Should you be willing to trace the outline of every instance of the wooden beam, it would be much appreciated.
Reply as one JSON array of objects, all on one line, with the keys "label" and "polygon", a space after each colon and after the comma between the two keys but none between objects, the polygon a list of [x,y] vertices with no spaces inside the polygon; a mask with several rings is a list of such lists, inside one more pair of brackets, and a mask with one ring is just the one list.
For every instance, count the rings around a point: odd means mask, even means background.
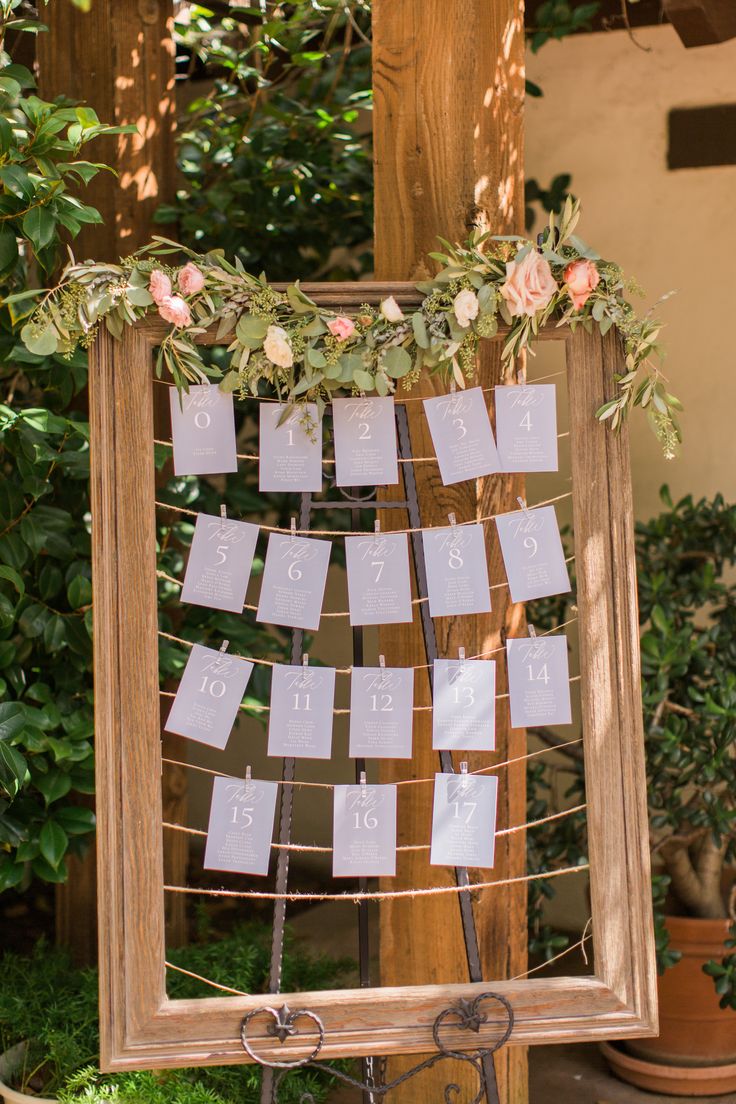
[{"label": "wooden beam", "polygon": [[664,11],[686,47],[693,47],[716,44],[736,37],[736,6],[732,0],[664,0]]},{"label": "wooden beam", "polygon": [[[175,192],[175,68],[172,0],[144,0],[122,3],[117,0],[95,0],[87,14],[68,3],[51,4],[43,14],[50,33],[39,36],[38,51],[41,96],[48,99],[63,95],[91,106],[103,122],[136,125],[139,133],[98,139],[89,155],[95,160],[106,162],[116,170],[117,179],[103,172],[86,188],[85,199],[102,213],[102,225],[85,226],[73,245],[76,257],[113,261],[147,243],[155,229],[152,218],[159,204],[172,200]],[[70,948],[78,963],[93,961],[96,955],[96,888],[94,847],[82,860],[70,860],[68,882],[57,890],[57,940]],[[186,812],[186,783],[181,768],[171,768],[164,776],[164,818],[184,823]],[[187,839],[181,832],[166,841],[167,878],[184,876],[188,857]],[[184,903],[172,902],[168,918],[171,942],[184,942],[186,933]],[[158,436],[168,421],[164,392],[155,412]],[[180,758],[179,743],[172,758]]]},{"label": "wooden beam", "polygon": [[[475,225],[500,233],[523,230],[523,111],[524,89],[523,10],[520,0],[466,0],[461,5],[439,0],[373,0],[376,279],[418,279],[428,274],[426,254],[437,247],[437,236],[462,240]],[[420,902],[383,902],[380,915],[382,985],[439,984],[467,978],[457,901],[437,896]],[[526,900],[524,888],[483,895],[474,907],[486,980],[507,979],[526,969]],[[441,486],[437,470],[424,464],[415,470],[425,525],[443,522],[451,510],[462,520],[515,507],[516,496],[523,494],[523,476],[502,476],[450,487]],[[522,609],[508,606],[503,591],[495,591],[492,615],[436,621],[440,656],[454,656],[462,645],[472,654],[500,646],[503,628],[516,631],[522,623]],[[458,1081],[469,1098],[478,1087],[462,1063],[443,1064],[402,1086],[402,1104],[421,1104],[441,1097],[448,1080]],[[418,624],[381,629],[381,648],[390,663],[412,666],[426,661]],[[523,1048],[508,1048],[496,1057],[501,1101],[520,1104],[527,1099],[526,1056]],[[525,820],[525,772],[522,765],[501,775],[498,825],[519,824]],[[425,795],[402,803],[398,830],[401,844],[429,837],[430,809]],[[443,874],[420,852],[404,854],[391,888],[437,884]],[[525,873],[525,841],[515,834],[499,846],[494,875],[501,878]],[[438,768],[427,714],[415,727],[415,755],[411,770],[422,777]],[[509,731],[507,709],[499,708],[497,716],[497,760],[525,754],[524,733]],[[414,455],[432,454],[426,423],[416,404],[409,405]],[[486,387],[501,379],[498,345],[482,350],[479,376]],[[494,581],[504,576],[495,534],[489,530],[489,564]],[[417,679],[418,705],[429,702],[428,679]],[[494,761],[492,756],[467,756],[472,767]],[[505,664],[499,663],[498,693],[505,692]],[[393,778],[392,764],[386,763],[384,779]],[[396,1059],[391,1075],[402,1067]]]}]

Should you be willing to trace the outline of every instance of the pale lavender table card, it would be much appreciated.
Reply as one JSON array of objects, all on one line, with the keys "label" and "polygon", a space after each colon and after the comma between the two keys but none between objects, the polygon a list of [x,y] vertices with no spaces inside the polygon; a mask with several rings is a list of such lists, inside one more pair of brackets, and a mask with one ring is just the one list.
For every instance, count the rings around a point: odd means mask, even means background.
[{"label": "pale lavender table card", "polygon": [[192,649],[167,720],[164,726],[166,730],[219,749],[225,748],[254,665],[249,661],[220,651],[195,644]]},{"label": "pale lavender table card", "polygon": [[268,738],[268,756],[329,759],[331,754],[333,713],[336,672],[334,668],[284,665],[277,664],[273,667]]},{"label": "pale lavender table card", "polygon": [[422,534],[427,580],[430,615],[434,617],[483,613],[491,610],[491,602],[483,524],[466,525],[452,525],[447,528],[424,530]]},{"label": "pale lavender table card", "polygon": [[273,533],[269,537],[256,620],[270,624],[316,631],[319,627],[331,549],[331,542]]},{"label": "pale lavender table card", "polygon": [[354,667],[351,676],[349,755],[353,758],[387,758],[410,759],[412,755],[413,704],[414,698],[414,672],[412,668]]},{"label": "pale lavender table card", "polygon": [[554,384],[517,385],[495,386],[496,427],[497,442],[502,472],[553,472],[558,470],[558,454],[556,400],[556,388]]},{"label": "pale lavender table card", "polygon": [[435,659],[433,668],[433,750],[495,751],[495,699],[496,665],[494,660],[457,660]]},{"label": "pale lavender table card", "polygon": [[478,387],[463,391],[456,391],[451,394],[423,400],[425,412],[438,461],[443,484],[447,485],[495,473],[500,471],[500,462],[482,389]]},{"label": "pale lavender table card", "polygon": [[206,514],[198,514],[181,593],[181,601],[210,608],[242,613],[259,531],[258,525]]},{"label": "pale lavender table card", "polygon": [[350,621],[350,625],[368,625],[412,622],[413,617],[408,542],[406,533],[386,534],[368,533],[364,536],[346,536],[345,543]]},{"label": "pale lavender table card", "polygon": [[507,641],[507,654],[511,723],[514,728],[532,726],[566,724],[572,723],[567,639],[564,634],[552,636],[516,638]]},{"label": "pale lavender table card", "polygon": [[544,507],[521,510],[497,516],[496,521],[512,602],[522,602],[569,592],[571,587],[554,505]]},{"label": "pale lavender table card", "polygon": [[398,464],[394,400],[390,397],[353,397],[333,400],[332,405],[336,470],[336,482],[338,486],[382,486],[398,484]]},{"label": "pale lavender table card", "polygon": [[397,805],[397,787],[391,784],[379,785],[363,783],[355,785],[335,785],[334,790],[333,823],[333,877],[365,877],[394,876],[396,871]]},{"label": "pale lavender table card", "polygon": [[285,404],[261,402],[259,422],[259,491],[264,492],[319,492],[322,488],[322,423],[315,403],[295,404],[288,408]]},{"label": "pale lavender table card", "polygon": [[192,385],[181,397],[175,387],[170,388],[170,402],[172,429],[174,471],[176,475],[188,475],[223,474],[237,471],[237,460],[233,395],[220,390],[217,385]]},{"label": "pale lavender table card", "polygon": [[252,779],[242,780],[218,776],[214,781],[203,867],[209,869],[262,876],[268,874],[278,790],[277,783]]},{"label": "pale lavender table card", "polygon": [[494,864],[498,781],[496,776],[437,773],[435,777],[430,865],[491,868]]}]

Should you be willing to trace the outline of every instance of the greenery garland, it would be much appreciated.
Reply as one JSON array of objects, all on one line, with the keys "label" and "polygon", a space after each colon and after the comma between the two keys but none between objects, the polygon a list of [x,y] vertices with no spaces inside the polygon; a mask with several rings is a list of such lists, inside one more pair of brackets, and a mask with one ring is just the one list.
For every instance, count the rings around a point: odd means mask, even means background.
[{"label": "greenery garland", "polygon": [[[464,247],[440,241],[446,251],[429,254],[442,267],[433,279],[416,284],[424,298],[420,307],[408,317],[391,296],[377,308],[364,304],[353,319],[318,306],[295,284],[280,292],[215,251],[201,256],[163,237],[117,265],[70,261],[58,285],[47,293],[22,331],[22,339],[31,353],[72,355],[77,346],[89,346],[102,319],[114,337],[153,309],[173,327],[160,344],[156,370],[159,377],[165,367],[180,390],[213,378],[226,391],[255,395],[268,383],[284,402],[314,401],[322,412],[333,391],[345,389],[388,396],[400,384],[408,391],[424,372],[441,373],[462,387],[474,379],[479,340],[496,335],[500,322],[509,327],[501,358],[508,376],[520,352],[531,347],[540,329],[551,322],[606,332],[615,325],[624,343],[626,372],[617,378],[619,393],[596,412],[617,430],[633,405],[645,408],[667,457],[673,457],[681,436],[675,414],[681,403],[667,391],[660,370],[659,323],[649,314],[639,318],[625,294],[638,290],[614,263],[603,260],[573,233],[579,217],[579,203],[567,200],[557,228],[553,214],[539,245],[518,235],[496,236],[474,232]],[[225,372],[205,362],[195,337],[217,324],[217,341],[229,342],[230,364]],[[191,259],[182,267],[170,266],[165,257],[182,252]]]}]

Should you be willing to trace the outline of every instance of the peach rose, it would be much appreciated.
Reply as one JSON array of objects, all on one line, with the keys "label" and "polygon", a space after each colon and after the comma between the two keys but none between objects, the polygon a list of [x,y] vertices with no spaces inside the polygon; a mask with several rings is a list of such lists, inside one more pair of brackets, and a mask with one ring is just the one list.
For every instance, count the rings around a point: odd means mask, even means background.
[{"label": "peach rose", "polygon": [[202,290],[205,284],[205,277],[199,268],[193,263],[189,261],[180,271],[178,275],[178,284],[182,294],[188,296],[193,295]]},{"label": "peach rose", "polygon": [[283,328],[276,325],[269,325],[263,344],[263,349],[266,356],[274,365],[284,368],[292,367],[294,361],[292,348],[288,339],[288,334]]},{"label": "peach rose", "polygon": [[520,262],[513,260],[506,264],[506,280],[499,291],[507,303],[512,317],[532,316],[547,306],[558,289],[548,262],[533,248],[524,257]]},{"label": "peach rose", "polygon": [[355,324],[350,318],[343,316],[339,316],[334,319],[327,322],[327,326],[331,334],[336,337],[341,341],[349,339],[355,333]]},{"label": "peach rose", "polygon": [[166,321],[177,327],[184,327],[190,325],[192,321],[191,313],[188,305],[185,300],[178,296],[166,296],[158,305],[158,310],[161,317]]},{"label": "peach rose", "polygon": [[579,310],[583,307],[590,295],[600,282],[600,275],[595,264],[591,261],[586,259],[580,259],[569,264],[566,268],[564,274],[565,282],[575,310]]},{"label": "peach rose", "polygon": [[160,305],[164,300],[172,295],[172,286],[170,278],[161,270],[152,270],[149,282],[149,292],[157,305]]}]

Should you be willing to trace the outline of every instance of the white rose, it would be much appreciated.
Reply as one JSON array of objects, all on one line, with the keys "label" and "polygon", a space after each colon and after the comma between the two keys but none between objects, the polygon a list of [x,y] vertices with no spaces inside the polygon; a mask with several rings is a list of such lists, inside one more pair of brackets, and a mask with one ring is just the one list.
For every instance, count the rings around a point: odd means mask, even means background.
[{"label": "white rose", "polygon": [[268,359],[274,364],[282,368],[288,368],[292,366],[294,361],[292,349],[286,331],[281,327],[274,325],[269,325],[263,344],[263,349]]},{"label": "white rose", "polygon": [[380,307],[380,311],[383,316],[388,322],[397,323],[403,320],[405,316],[399,305],[394,297],[391,296],[381,302]]},{"label": "white rose", "polygon": [[463,289],[458,293],[453,302],[454,311],[458,325],[463,328],[467,328],[474,319],[478,316],[479,308],[479,303],[475,292],[469,289]]}]

